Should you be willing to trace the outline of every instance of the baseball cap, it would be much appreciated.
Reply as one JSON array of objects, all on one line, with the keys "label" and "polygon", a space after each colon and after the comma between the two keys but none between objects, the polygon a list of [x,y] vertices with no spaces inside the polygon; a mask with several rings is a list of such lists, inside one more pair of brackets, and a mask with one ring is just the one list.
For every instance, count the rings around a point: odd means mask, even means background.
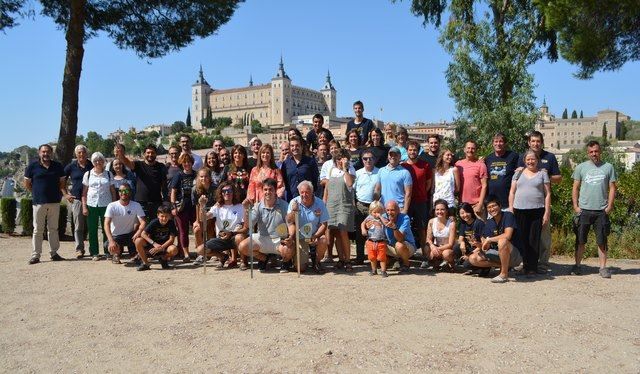
[{"label": "baseball cap", "polygon": [[400,147],[394,146],[390,148],[388,152],[390,153],[394,153],[401,154],[401,152],[399,148]]}]

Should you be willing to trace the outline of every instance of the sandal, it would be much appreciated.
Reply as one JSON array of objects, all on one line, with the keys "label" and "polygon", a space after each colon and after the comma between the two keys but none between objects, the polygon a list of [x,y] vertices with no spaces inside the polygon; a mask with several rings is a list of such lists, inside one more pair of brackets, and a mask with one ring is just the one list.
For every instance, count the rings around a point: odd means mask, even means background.
[{"label": "sandal", "polygon": [[227,268],[233,268],[238,267],[238,265],[237,260],[233,260],[228,263]]},{"label": "sandal", "polygon": [[223,269],[225,264],[229,258],[229,256],[225,254],[226,255],[223,255],[222,259],[221,259],[219,264],[214,267],[217,269]]}]

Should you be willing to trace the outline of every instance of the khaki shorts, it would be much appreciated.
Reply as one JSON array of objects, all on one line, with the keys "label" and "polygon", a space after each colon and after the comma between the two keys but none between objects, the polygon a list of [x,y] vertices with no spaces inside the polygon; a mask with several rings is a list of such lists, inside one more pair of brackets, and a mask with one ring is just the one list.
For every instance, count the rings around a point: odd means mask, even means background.
[{"label": "khaki shorts", "polygon": [[267,254],[275,254],[280,255],[279,249],[281,238],[273,238],[259,235],[258,233],[251,234],[251,239],[253,243],[259,245],[260,249],[260,253]]},{"label": "khaki shorts", "polygon": [[[397,252],[397,251],[395,247],[390,245],[387,245],[387,256],[398,258],[400,257]],[[405,241],[404,244],[406,245],[409,250],[409,257],[412,257],[416,252],[416,247],[412,243]]]}]

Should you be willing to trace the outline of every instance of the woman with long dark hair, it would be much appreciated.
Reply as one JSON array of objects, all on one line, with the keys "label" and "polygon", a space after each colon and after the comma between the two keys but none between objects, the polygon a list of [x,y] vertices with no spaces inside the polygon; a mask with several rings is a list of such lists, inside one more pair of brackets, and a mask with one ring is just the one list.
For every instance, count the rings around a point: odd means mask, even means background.
[{"label": "woman with long dark hair", "polygon": [[362,167],[362,163],[361,158],[362,148],[360,142],[360,137],[358,131],[355,129],[353,129],[346,134],[345,147],[350,155],[350,161],[356,170]]},{"label": "woman with long dark hair", "polygon": [[[191,196],[192,194],[191,200],[196,206],[196,216],[195,221],[193,224],[193,230],[196,243],[196,248],[203,244],[202,215],[202,207],[200,203],[200,197],[204,195],[206,199],[204,206],[205,211],[209,211],[216,201],[216,188],[213,184],[211,178],[212,172],[206,167],[204,167],[197,172],[196,182],[192,189]],[[206,233],[208,238],[212,238],[215,234],[215,228],[213,220],[209,220],[207,223]]]},{"label": "woman with long dark hair", "polygon": [[369,134],[367,143],[366,144],[367,149],[372,152],[375,158],[375,167],[382,168],[388,164],[388,152],[390,148],[389,146],[385,144],[385,138],[383,132],[378,128],[374,128]]},{"label": "woman with long dark hair", "polygon": [[450,149],[443,149],[440,153],[437,159],[434,172],[433,202],[439,199],[445,200],[451,209],[455,207],[455,198],[460,188],[460,181],[459,170],[454,166],[453,162],[454,154]]},{"label": "woman with long dark hair", "polygon": [[232,147],[231,152],[232,157],[231,162],[226,168],[227,180],[232,182],[239,192],[242,197],[242,201],[246,197],[246,193],[249,185],[250,170],[249,169],[247,153],[246,148],[237,144]]},{"label": "woman with long dark hair", "polygon": [[214,190],[218,187],[220,183],[226,180],[227,178],[224,167],[222,167],[218,153],[211,151],[206,156],[205,165],[210,171],[210,177],[212,185]]},{"label": "woman with long dark hair", "polygon": [[175,219],[178,230],[178,248],[182,250],[183,256],[183,262],[190,262],[189,251],[189,227],[195,220],[195,205],[192,199],[192,190],[194,182],[196,178],[196,173],[193,169],[194,159],[190,154],[184,153],[179,156],[178,163],[182,168],[173,178],[170,183],[170,201],[172,205],[172,213]]}]

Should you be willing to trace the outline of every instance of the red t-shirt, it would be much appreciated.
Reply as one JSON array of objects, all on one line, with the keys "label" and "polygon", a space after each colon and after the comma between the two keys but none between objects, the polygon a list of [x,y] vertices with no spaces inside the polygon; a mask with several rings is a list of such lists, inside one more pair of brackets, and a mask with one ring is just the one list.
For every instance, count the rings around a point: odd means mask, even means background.
[{"label": "red t-shirt", "polygon": [[478,203],[482,187],[481,180],[488,178],[487,168],[484,162],[479,160],[471,161],[464,159],[456,162],[455,165],[459,168],[461,179],[461,201],[467,203],[474,204]]},{"label": "red t-shirt", "polygon": [[429,198],[427,188],[428,182],[432,177],[432,171],[430,165],[426,162],[424,160],[418,159],[415,163],[411,164],[407,162],[400,164],[407,169],[411,175],[413,183],[412,186],[412,192],[411,203],[421,203],[428,202]]}]

